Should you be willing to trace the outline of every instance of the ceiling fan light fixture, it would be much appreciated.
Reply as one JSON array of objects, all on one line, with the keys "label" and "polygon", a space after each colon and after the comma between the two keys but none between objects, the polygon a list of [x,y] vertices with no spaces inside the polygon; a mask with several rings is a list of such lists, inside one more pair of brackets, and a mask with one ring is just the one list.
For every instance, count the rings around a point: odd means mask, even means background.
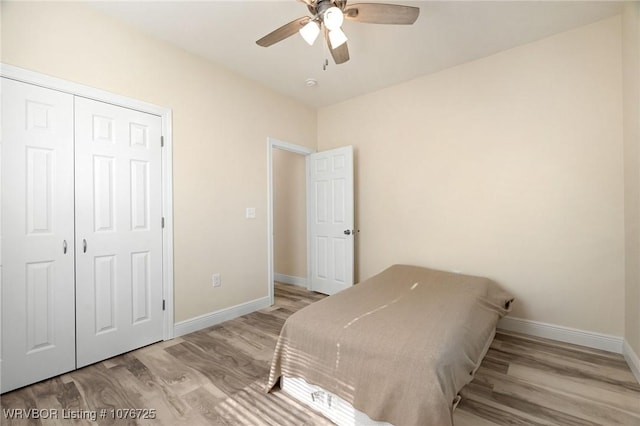
[{"label": "ceiling fan light fixture", "polygon": [[343,44],[348,41],[347,37],[343,31],[339,28],[329,31],[329,38],[331,45],[332,49],[336,49],[337,48]]},{"label": "ceiling fan light fixture", "polygon": [[323,22],[327,29],[331,31],[339,29],[342,25],[344,18],[342,10],[338,7],[332,6],[326,10],[323,14]]},{"label": "ceiling fan light fixture", "polygon": [[319,34],[320,30],[319,26],[315,21],[311,20],[298,31],[303,38],[309,45],[313,45]]}]

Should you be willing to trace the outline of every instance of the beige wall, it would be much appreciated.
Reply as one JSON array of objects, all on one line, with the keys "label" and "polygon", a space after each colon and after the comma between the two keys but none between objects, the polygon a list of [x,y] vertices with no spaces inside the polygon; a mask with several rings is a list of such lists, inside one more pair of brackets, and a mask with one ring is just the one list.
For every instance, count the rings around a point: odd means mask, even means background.
[{"label": "beige wall", "polygon": [[306,199],[306,161],[305,156],[274,148],[273,153],[274,221],[274,269],[275,273],[307,279]]},{"label": "beige wall", "polygon": [[[173,109],[174,224],[175,252],[175,320],[180,321],[259,298],[267,296],[266,156],[268,135],[315,147],[316,129],[316,112],[298,103],[184,51],[148,37],[78,3],[4,3],[2,7],[2,62],[40,72]],[[221,273],[222,287],[213,289],[210,278],[215,271]],[[246,220],[245,207],[256,207],[257,219]]]},{"label": "beige wall", "polygon": [[395,263],[410,263],[492,277],[517,297],[512,316],[619,336],[624,332],[624,216],[620,17],[616,17],[322,109],[318,112],[318,149],[323,150],[352,143],[358,159],[356,167],[359,244],[360,279],[364,279]]},{"label": "beige wall", "polygon": [[640,354],[640,2],[626,3],[623,15],[623,52],[624,134],[625,166],[625,222],[626,244],[626,317],[625,338],[636,354]]}]

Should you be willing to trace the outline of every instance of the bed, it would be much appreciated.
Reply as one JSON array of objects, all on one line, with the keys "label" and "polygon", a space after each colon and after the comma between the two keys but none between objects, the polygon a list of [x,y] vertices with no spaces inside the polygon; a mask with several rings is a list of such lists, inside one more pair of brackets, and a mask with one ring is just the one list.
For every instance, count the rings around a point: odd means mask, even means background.
[{"label": "bed", "polygon": [[509,311],[513,298],[489,279],[406,265],[396,265],[344,291],[314,303],[291,315],[284,324],[277,342],[266,389],[271,390],[280,379],[298,389],[299,397],[315,403],[316,407],[338,408],[343,403],[371,420],[396,425],[452,425],[452,413],[459,399],[458,391],[472,379],[494,337],[497,321]]}]

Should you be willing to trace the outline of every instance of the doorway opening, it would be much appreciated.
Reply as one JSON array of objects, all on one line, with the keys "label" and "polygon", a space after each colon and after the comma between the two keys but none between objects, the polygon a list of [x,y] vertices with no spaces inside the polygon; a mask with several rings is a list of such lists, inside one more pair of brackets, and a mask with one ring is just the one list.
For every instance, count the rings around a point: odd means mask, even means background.
[{"label": "doorway opening", "polygon": [[307,156],[316,151],[310,148],[281,141],[274,138],[268,138],[268,288],[270,303],[274,304],[274,281],[310,288],[310,273],[307,218]]}]

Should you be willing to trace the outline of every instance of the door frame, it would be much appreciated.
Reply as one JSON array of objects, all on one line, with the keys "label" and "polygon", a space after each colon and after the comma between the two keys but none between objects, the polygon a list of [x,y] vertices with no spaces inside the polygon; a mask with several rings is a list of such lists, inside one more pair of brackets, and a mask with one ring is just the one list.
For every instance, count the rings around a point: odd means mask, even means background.
[{"label": "door frame", "polygon": [[[172,190],[173,186],[172,171],[172,109],[137,100],[66,80],[6,64],[0,62],[0,76],[10,79],[98,101],[159,116],[162,121],[162,134],[164,144],[162,154],[162,204],[164,223],[163,235],[162,284],[163,297],[165,304],[163,323],[163,339],[168,340],[174,337],[174,311],[173,234],[173,197]],[[0,272],[2,264],[1,252],[0,254]]]},{"label": "door frame", "polygon": [[[267,140],[267,238],[268,263],[268,296],[270,300],[270,305],[274,305],[274,280],[275,276],[274,265],[274,239],[273,232],[274,228],[273,223],[274,219],[273,206],[273,149],[278,149],[304,156],[306,164],[305,169],[305,189],[308,183],[309,155],[315,153],[315,149],[282,141],[272,137],[268,137]],[[307,227],[307,289],[309,289],[311,284],[311,260],[309,254],[309,229],[308,225],[309,215],[309,205],[308,188],[307,188],[306,205]]]}]

